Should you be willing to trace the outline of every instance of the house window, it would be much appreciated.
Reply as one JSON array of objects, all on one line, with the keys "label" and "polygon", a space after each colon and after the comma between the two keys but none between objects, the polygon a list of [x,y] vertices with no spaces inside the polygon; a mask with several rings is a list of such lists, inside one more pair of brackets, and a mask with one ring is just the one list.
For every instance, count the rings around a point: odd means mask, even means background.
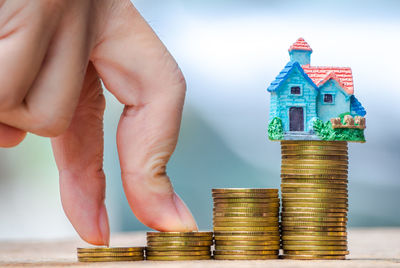
[{"label": "house window", "polygon": [[292,86],[291,89],[291,94],[294,95],[300,95],[301,93],[301,88],[298,86]]},{"label": "house window", "polygon": [[333,95],[331,94],[324,94],[324,100],[323,98],[324,103],[333,103]]}]

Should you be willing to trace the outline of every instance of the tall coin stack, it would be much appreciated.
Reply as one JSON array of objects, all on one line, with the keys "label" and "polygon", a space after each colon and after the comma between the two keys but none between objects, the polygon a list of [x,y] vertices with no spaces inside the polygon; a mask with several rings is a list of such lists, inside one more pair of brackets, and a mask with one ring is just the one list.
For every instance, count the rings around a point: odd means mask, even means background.
[{"label": "tall coin stack", "polygon": [[195,260],[206,260],[211,259],[211,246],[213,243],[213,232],[147,232],[146,260],[163,261]]},{"label": "tall coin stack", "polygon": [[213,189],[212,194],[214,203],[213,218],[215,248],[214,255],[214,259],[221,260],[247,260],[278,259],[280,245],[279,222],[279,204],[278,189],[250,189],[230,188],[228,189]]},{"label": "tall coin stack", "polygon": [[344,259],[348,253],[346,228],[347,222],[348,200],[347,180],[348,176],[348,153],[347,142],[335,141],[281,141],[282,162],[281,171],[282,206],[281,219],[282,245],[285,259]]}]

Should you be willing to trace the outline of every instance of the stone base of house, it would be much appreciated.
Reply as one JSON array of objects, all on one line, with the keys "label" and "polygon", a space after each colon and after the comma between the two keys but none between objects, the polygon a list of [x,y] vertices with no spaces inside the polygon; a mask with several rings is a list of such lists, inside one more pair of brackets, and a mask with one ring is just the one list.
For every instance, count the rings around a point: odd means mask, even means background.
[{"label": "stone base of house", "polygon": [[322,140],[318,136],[312,133],[308,132],[286,132],[283,139],[286,140]]}]

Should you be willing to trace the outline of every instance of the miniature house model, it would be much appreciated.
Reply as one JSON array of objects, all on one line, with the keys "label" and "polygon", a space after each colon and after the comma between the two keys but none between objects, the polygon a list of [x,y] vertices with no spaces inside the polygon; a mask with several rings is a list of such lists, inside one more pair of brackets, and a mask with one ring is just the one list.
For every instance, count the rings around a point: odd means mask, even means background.
[{"label": "miniature house model", "polygon": [[270,103],[270,113],[268,134],[270,139],[275,140],[335,140],[364,142],[365,117],[366,111],[354,95],[354,89],[352,73],[350,67],[323,67],[310,65],[311,48],[303,38],[299,38],[289,49],[290,60],[276,78],[267,89],[271,94]]}]

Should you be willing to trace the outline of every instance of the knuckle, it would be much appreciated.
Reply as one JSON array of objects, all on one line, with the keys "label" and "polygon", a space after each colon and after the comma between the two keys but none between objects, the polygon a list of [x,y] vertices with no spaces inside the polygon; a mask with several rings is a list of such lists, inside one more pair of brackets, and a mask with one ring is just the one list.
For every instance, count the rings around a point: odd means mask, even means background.
[{"label": "knuckle", "polygon": [[9,90],[5,88],[4,87],[2,91],[0,91],[0,111],[3,112],[9,111],[17,107],[21,104],[23,100],[19,97],[16,90]]},{"label": "knuckle", "polygon": [[41,136],[51,137],[55,137],[60,135],[64,133],[68,128],[72,120],[71,116],[68,116],[50,112],[45,115],[37,116],[35,121],[35,125],[36,125],[35,131],[31,131]]}]

